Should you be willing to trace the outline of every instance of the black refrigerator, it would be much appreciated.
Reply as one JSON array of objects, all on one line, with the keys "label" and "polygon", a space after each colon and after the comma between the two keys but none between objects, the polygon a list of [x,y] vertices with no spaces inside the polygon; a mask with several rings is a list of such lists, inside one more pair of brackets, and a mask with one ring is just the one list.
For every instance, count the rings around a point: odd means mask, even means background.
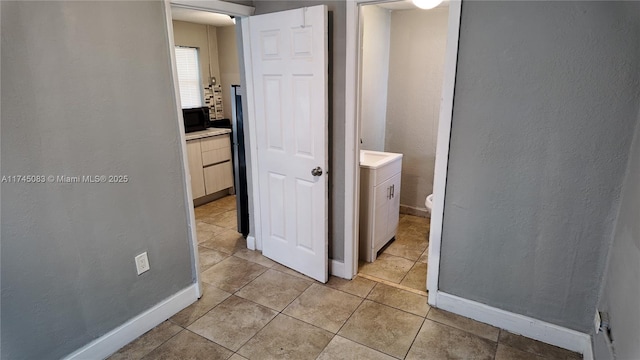
[{"label": "black refrigerator", "polygon": [[234,171],[234,183],[236,196],[237,210],[237,221],[238,231],[246,238],[249,233],[249,215],[247,185],[247,176],[245,147],[242,106],[241,87],[238,85],[233,85],[231,91],[232,125],[232,147]]}]

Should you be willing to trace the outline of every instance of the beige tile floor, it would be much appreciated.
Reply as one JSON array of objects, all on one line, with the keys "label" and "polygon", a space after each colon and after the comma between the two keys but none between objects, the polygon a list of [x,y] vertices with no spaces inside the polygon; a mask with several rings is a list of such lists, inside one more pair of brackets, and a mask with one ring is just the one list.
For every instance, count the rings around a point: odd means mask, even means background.
[{"label": "beige tile floor", "polygon": [[490,360],[563,359],[580,359],[579,355],[428,306],[424,293],[428,220],[406,215],[401,217],[397,240],[383,251],[377,262],[360,265],[361,275],[350,281],[332,277],[327,284],[319,283],[247,249],[245,240],[235,230],[235,198],[230,196],[196,208],[199,243],[200,268],[203,281],[203,298],[119,350],[110,359],[360,359],[486,359]]},{"label": "beige tile floor", "polygon": [[369,263],[360,260],[359,267],[359,275],[378,282],[388,282],[399,284],[401,288],[417,290],[426,295],[427,258],[428,250],[429,219],[410,215],[401,215],[397,232],[395,239],[388,244],[380,251],[376,261]]}]

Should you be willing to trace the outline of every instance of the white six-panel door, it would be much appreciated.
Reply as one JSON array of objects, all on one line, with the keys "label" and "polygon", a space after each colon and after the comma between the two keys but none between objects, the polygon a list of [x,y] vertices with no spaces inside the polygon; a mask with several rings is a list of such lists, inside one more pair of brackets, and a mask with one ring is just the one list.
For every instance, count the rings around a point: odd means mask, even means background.
[{"label": "white six-panel door", "polygon": [[327,131],[328,110],[327,75],[327,10],[325,5],[249,17],[249,22],[258,158],[258,176],[260,195],[261,228],[256,230],[261,235],[263,255],[319,281],[326,282],[328,277],[328,217],[327,156],[328,152]]}]

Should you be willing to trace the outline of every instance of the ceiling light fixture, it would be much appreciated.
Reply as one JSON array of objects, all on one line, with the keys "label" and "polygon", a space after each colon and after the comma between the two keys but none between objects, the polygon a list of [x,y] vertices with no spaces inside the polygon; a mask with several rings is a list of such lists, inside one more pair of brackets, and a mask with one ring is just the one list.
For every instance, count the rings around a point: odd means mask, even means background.
[{"label": "ceiling light fixture", "polygon": [[425,10],[432,9],[436,7],[441,4],[443,0],[412,0],[413,4],[419,8]]}]

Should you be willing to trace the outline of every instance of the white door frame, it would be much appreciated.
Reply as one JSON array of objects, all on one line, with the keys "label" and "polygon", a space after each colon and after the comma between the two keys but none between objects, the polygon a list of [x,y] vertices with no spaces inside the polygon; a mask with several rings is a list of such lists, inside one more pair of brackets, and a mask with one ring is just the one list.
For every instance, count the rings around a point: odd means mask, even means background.
[{"label": "white door frame", "polygon": [[181,109],[181,104],[177,73],[177,67],[175,59],[175,44],[171,11],[171,5],[178,6],[197,10],[223,13],[241,17],[244,16],[249,16],[253,14],[255,8],[216,0],[201,1],[197,0],[164,0],[166,27],[170,50],[170,63],[172,71],[172,76],[171,80],[173,84],[178,123],[178,129],[180,140],[180,149],[184,174],[185,206],[187,210],[187,220],[190,251],[192,263],[192,274],[195,283],[198,298],[202,297],[202,290],[200,280],[198,246],[195,215],[193,205],[192,193],[186,145],[186,138],[184,127],[183,115]]},{"label": "white door frame", "polygon": [[240,17],[247,17],[254,14],[255,8],[250,6],[247,6],[219,0],[164,0],[172,5],[195,10],[218,13]]},{"label": "white door frame", "polygon": [[[358,256],[359,182],[360,171],[359,166],[360,110],[361,59],[360,54],[361,34],[360,30],[361,16],[361,5],[389,2],[394,0],[347,0],[346,58],[345,161],[345,267],[357,273]],[[435,306],[438,293],[438,285],[442,231],[449,150],[459,36],[461,5],[461,0],[450,0],[444,77],[440,107],[434,180],[434,197],[429,244],[427,288],[429,292],[429,303]]]},{"label": "white door frame", "polygon": [[[249,149],[252,179],[251,183],[252,189],[252,197],[253,205],[251,211],[253,215],[253,231],[247,238],[247,245],[250,250],[262,250],[261,226],[260,195],[259,183],[257,177],[259,173],[257,161],[258,156],[257,143],[257,133],[255,121],[249,121],[244,123],[248,130],[250,149]],[[245,109],[244,116],[249,119],[255,119],[255,107],[253,95],[254,91],[252,57],[250,40],[247,42],[250,30],[248,21],[241,21],[242,37],[242,51],[244,66],[245,89],[243,94],[246,94],[246,99],[247,109]]]}]

